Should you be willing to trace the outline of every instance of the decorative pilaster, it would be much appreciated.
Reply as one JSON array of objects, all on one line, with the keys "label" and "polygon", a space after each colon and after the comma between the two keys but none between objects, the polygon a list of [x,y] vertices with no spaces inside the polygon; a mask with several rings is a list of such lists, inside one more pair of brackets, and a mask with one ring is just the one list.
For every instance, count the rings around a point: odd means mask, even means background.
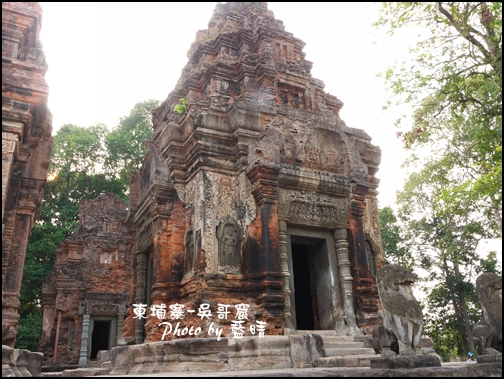
[{"label": "decorative pilaster", "polygon": [[[84,366],[88,364],[87,356],[88,348],[89,333],[90,315],[88,314],[84,314],[83,317],[83,322],[81,342],[78,366]],[[55,340],[55,344],[59,343]]]},{"label": "decorative pilaster", "polygon": [[287,230],[287,222],[280,220],[279,223],[279,246],[281,266],[281,273],[283,277],[283,291],[285,298],[285,304],[284,309],[285,315],[284,330],[284,334],[288,334],[295,329],[292,323],[291,304],[290,274],[288,264],[287,243],[288,245]]},{"label": "decorative pilaster", "polygon": [[[20,305],[20,291],[27,243],[33,221],[34,213],[36,208],[35,199],[31,199],[26,196],[26,191],[21,187],[22,192],[17,205],[17,210],[14,221],[12,231],[12,238],[9,242],[8,247],[2,246],[2,253],[8,258],[6,267],[2,267],[3,284],[2,289],[2,331],[2,344],[13,347],[15,343],[15,337],[17,333],[19,318],[18,310]],[[8,248],[9,252],[3,250]]]},{"label": "decorative pilaster", "polygon": [[257,163],[246,173],[253,187],[252,192],[257,205],[258,206],[265,204],[277,203],[278,197],[278,184],[280,169],[279,167],[262,165]]},{"label": "decorative pilaster", "polygon": [[[136,304],[146,304],[146,290],[147,268],[147,253],[136,253],[137,267],[137,283],[135,301]],[[138,316],[135,320],[135,341],[138,345],[144,342],[144,338],[143,334],[144,330],[144,319]]]},{"label": "decorative pilaster", "polygon": [[278,237],[278,182],[280,169],[276,166],[269,166],[261,164],[257,163],[246,173],[252,185],[252,194],[257,206],[257,219],[252,223],[257,232],[255,240],[260,242],[253,253],[255,255],[249,267],[255,272],[270,273],[279,273],[281,269],[280,264]]},{"label": "decorative pilaster", "polygon": [[352,238],[351,247],[353,254],[350,258],[353,270],[356,275],[356,280],[364,278],[369,278],[369,268],[366,250],[364,226],[363,220],[366,206],[366,195],[369,187],[363,185],[353,184],[350,202],[350,211],[349,224]]},{"label": "decorative pilaster", "polygon": [[356,333],[358,330],[355,315],[353,300],[353,292],[352,290],[353,280],[350,269],[349,252],[347,238],[347,230],[343,228],[335,229],[334,235],[336,251],[337,251],[339,271],[340,273],[340,280],[343,291],[344,308],[345,312],[345,317],[347,328],[353,329]]},{"label": "decorative pilaster", "polygon": [[124,317],[126,310],[126,305],[125,303],[121,303],[119,304],[118,305],[118,310],[117,329],[116,342],[116,346],[122,346],[126,345],[126,342],[123,335],[123,331]]}]

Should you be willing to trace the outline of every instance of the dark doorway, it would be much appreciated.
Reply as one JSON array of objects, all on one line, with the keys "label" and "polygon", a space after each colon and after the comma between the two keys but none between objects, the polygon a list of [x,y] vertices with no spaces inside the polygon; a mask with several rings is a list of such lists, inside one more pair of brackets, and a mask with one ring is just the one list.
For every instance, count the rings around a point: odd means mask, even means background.
[{"label": "dark doorway", "polygon": [[96,321],[95,319],[92,335],[91,354],[90,359],[93,360],[97,358],[97,354],[99,350],[110,350],[109,343],[110,330],[111,322],[109,321]]},{"label": "dark doorway", "polygon": [[320,328],[318,321],[318,311],[316,304],[315,275],[313,261],[313,254],[310,254],[310,246],[299,244],[292,244],[292,254],[294,281],[294,285],[296,324],[297,330],[314,330]]}]

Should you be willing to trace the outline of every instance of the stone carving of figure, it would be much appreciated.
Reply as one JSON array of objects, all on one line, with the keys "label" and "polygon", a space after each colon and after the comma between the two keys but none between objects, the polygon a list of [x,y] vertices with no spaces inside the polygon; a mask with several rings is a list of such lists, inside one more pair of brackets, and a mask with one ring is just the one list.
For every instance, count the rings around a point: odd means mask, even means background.
[{"label": "stone carving of figure", "polygon": [[370,277],[375,278],[376,274],[376,265],[374,257],[374,252],[373,250],[370,242],[366,240],[366,253],[368,261],[369,271],[369,273]]},{"label": "stone carving of figure", "polygon": [[294,108],[299,108],[299,95],[297,94],[292,94],[292,98],[291,103]]},{"label": "stone carving of figure", "polygon": [[222,239],[224,256],[223,262],[225,266],[233,266],[233,257],[237,241],[235,235],[235,231],[232,225],[229,224],[225,226],[223,240]]},{"label": "stone carving of figure", "polygon": [[235,267],[240,266],[240,238],[239,227],[233,219],[229,218],[220,224],[218,230],[219,252],[219,265],[223,267]]},{"label": "stone carving of figure", "polygon": [[184,273],[189,273],[193,271],[194,263],[195,250],[194,235],[194,229],[192,225],[185,231],[184,242],[185,252],[184,269]]},{"label": "stone carving of figure", "polygon": [[280,92],[279,96],[282,103],[283,104],[287,104],[288,102],[287,96],[286,96],[285,92],[281,91],[283,92]]},{"label": "stone carving of figure", "polygon": [[494,355],[502,351],[502,278],[493,273],[483,273],[476,279],[476,286],[480,303],[482,307],[482,316],[480,321],[473,327],[473,338],[476,344],[482,350],[482,354],[487,355]]},{"label": "stone carving of figure", "polygon": [[421,353],[420,344],[422,329],[423,315],[419,304],[412,292],[411,285],[414,281],[413,273],[401,266],[396,264],[384,266],[376,272],[376,278],[380,300],[383,308],[383,321],[373,328],[373,339],[376,346],[381,352],[383,356],[410,355]]}]

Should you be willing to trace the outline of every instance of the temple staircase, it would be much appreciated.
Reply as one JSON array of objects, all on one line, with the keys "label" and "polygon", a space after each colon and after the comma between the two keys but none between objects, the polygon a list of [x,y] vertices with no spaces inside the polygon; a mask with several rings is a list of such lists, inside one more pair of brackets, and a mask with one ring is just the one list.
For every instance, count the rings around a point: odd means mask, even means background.
[{"label": "temple staircase", "polygon": [[335,331],[329,330],[298,330],[297,334],[317,334],[321,336],[324,342],[322,354],[322,357],[317,359],[315,363],[315,367],[370,367],[370,360],[373,358],[378,358],[382,355],[375,353],[371,336],[338,336]]}]

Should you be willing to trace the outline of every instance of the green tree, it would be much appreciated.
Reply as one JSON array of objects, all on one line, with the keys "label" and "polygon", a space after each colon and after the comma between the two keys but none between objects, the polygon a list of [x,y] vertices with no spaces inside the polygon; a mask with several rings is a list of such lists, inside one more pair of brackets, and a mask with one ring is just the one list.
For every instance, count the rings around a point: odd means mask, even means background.
[{"label": "green tree", "polygon": [[40,217],[36,223],[28,241],[22,282],[19,312],[20,316],[19,327],[16,343],[16,348],[26,348],[32,350],[37,346],[40,332],[42,292],[43,282],[54,266],[55,254],[56,247],[71,234],[77,225],[78,219],[79,200],[85,198],[93,198],[107,192],[114,192],[125,198],[126,185],[119,183],[117,179],[108,179],[100,171],[106,155],[104,148],[104,141],[107,129],[103,123],[86,128],[68,124],[61,127],[55,136],[48,176],[48,181],[45,188]]},{"label": "green tree", "polygon": [[382,241],[385,259],[386,264],[398,264],[409,269],[410,271],[414,271],[414,263],[410,252],[408,248],[407,243],[401,235],[401,227],[393,210],[389,205],[384,208],[378,210]]},{"label": "green tree", "polygon": [[43,282],[54,266],[55,252],[58,245],[72,234],[78,223],[79,200],[84,199],[92,199],[104,194],[112,192],[127,202],[127,192],[131,171],[138,169],[145,155],[145,140],[152,137],[151,111],[159,102],[151,100],[136,104],[128,117],[122,118],[120,124],[109,133],[106,125],[100,124],[84,127],[68,124],[62,126],[55,136],[47,183],[45,189],[40,218],[35,226],[28,242],[22,283],[19,313],[20,317],[16,347],[36,350],[41,328],[41,299]]},{"label": "green tree", "polygon": [[414,2],[410,3],[383,3],[376,26],[387,27],[391,34],[405,27],[417,27],[420,40],[410,49],[411,61],[387,69],[383,76],[392,99],[388,104],[410,104],[412,117],[403,116],[396,121],[401,130],[397,133],[411,153],[404,166],[413,171],[398,198],[401,235],[408,244],[418,272],[427,272],[424,278],[429,284],[425,287],[429,312],[425,325],[426,332],[433,338],[437,349],[444,354],[450,354],[454,348],[454,341],[459,354],[474,349],[471,333],[472,325],[478,316],[478,305],[473,283],[482,263],[475,251],[480,239],[502,235],[502,46],[502,3]]},{"label": "green tree", "polygon": [[480,260],[479,267],[477,267],[477,272],[480,273],[486,272],[493,273],[498,274],[496,275],[502,276],[502,269],[497,259],[497,254],[495,251],[491,251],[487,254],[487,258],[481,258]]},{"label": "green tree", "polygon": [[482,210],[486,216],[492,219],[495,232],[502,235],[502,25],[502,3],[445,2],[415,2],[411,3],[384,3],[376,26],[387,26],[391,33],[407,26],[418,26],[423,38],[410,50],[413,62],[390,68],[384,75],[386,86],[397,104],[409,103],[412,107],[412,117],[398,134],[407,148],[419,153],[420,158],[428,156],[449,171],[457,174],[458,180],[446,192],[448,196],[455,196],[466,202],[482,199]]},{"label": "green tree", "polygon": [[492,232],[490,222],[480,210],[483,200],[476,200],[472,203],[468,204],[455,197],[446,197],[446,189],[451,187],[456,178],[450,179],[445,176],[442,167],[428,165],[418,173],[411,174],[402,191],[398,193],[399,217],[403,226],[402,232],[409,245],[416,267],[416,272],[423,273],[424,288],[429,316],[425,322],[425,332],[434,340],[436,348],[445,353],[453,351],[453,345],[449,346],[441,345],[447,341],[443,336],[445,332],[456,337],[458,354],[462,354],[475,349],[471,330],[479,316],[479,306],[474,284],[481,261],[476,252],[477,245],[483,238],[487,238]]},{"label": "green tree", "polygon": [[105,161],[105,166],[108,172],[118,176],[122,180],[128,183],[132,172],[139,169],[146,154],[145,140],[150,140],[153,134],[152,114],[152,110],[159,105],[159,100],[147,100],[136,104],[130,112],[129,116],[121,118],[119,125],[114,128],[106,137],[105,142],[108,153],[108,155]]}]

